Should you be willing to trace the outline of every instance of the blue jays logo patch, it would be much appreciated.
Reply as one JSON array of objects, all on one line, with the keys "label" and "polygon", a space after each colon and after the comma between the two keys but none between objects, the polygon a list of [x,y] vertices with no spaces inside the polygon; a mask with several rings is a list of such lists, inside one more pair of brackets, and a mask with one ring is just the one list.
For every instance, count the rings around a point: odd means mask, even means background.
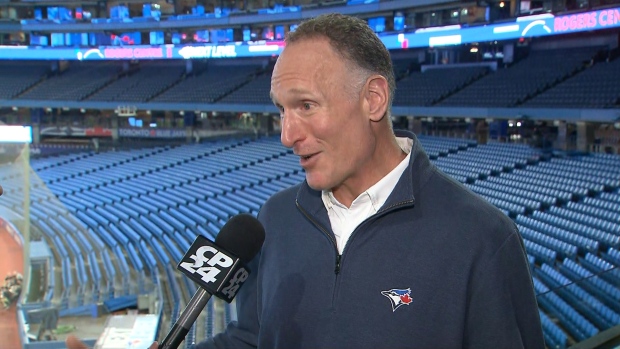
[{"label": "blue jays logo patch", "polygon": [[392,305],[393,312],[401,306],[410,304],[414,301],[411,297],[411,289],[409,288],[407,289],[392,289],[388,291],[381,291],[381,294],[387,297],[390,301]]}]

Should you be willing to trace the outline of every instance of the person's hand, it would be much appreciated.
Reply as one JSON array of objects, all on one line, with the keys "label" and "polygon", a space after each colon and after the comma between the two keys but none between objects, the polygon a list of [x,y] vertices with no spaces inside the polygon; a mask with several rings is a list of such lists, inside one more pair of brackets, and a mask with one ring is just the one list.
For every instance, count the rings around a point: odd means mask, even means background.
[{"label": "person's hand", "polygon": [[[72,335],[69,335],[66,340],[65,342],[66,342],[67,349],[90,349],[81,340],[76,337]],[[151,349],[158,349],[158,344],[159,343],[155,342],[148,348]]]},{"label": "person's hand", "polygon": [[89,349],[87,346],[76,337],[72,335],[69,335],[66,340],[65,342],[67,347],[67,349]]}]

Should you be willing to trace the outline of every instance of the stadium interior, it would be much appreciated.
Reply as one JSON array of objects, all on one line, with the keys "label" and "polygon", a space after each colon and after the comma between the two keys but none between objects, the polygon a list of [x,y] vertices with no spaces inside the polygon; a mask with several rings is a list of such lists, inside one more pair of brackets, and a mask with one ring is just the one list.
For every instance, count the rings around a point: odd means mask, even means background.
[{"label": "stadium interior", "polygon": [[[301,20],[323,13],[338,12],[364,17],[390,50],[397,82],[392,117],[394,127],[414,131],[434,164],[516,221],[526,247],[547,348],[620,348],[620,1],[616,0],[422,0],[383,0],[318,2],[314,0],[264,0],[70,1],[0,1],[0,184],[5,190],[0,199],[0,232],[23,249],[23,285],[13,303],[8,292],[0,323],[15,322],[19,337],[15,347],[48,349],[63,348],[67,334],[76,334],[99,349],[114,348],[113,335],[139,346],[164,337],[198,287],[175,268],[198,234],[214,239],[228,219],[243,212],[256,216],[267,197],[305,179],[298,157],[280,144],[280,118],[269,97],[271,73],[287,32],[294,31]],[[235,305],[212,298],[182,345],[186,347],[217,334],[236,318]]]}]

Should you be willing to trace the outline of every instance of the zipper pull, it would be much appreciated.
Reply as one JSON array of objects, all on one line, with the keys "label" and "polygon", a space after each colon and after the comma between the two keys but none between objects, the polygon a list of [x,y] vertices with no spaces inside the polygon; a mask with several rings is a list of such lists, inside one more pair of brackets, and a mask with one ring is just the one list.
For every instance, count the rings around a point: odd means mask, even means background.
[{"label": "zipper pull", "polygon": [[340,254],[338,255],[337,256],[336,261],[335,274],[338,275],[340,270],[340,266],[341,256]]}]

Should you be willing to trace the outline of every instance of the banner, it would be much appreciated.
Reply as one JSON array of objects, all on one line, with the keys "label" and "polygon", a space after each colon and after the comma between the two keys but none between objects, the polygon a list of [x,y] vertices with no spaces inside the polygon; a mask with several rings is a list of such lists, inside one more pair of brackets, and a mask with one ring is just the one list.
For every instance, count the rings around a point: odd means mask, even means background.
[{"label": "banner", "polygon": [[210,59],[265,56],[279,55],[284,47],[284,43],[277,41],[270,42],[260,41],[245,43],[239,42],[221,45],[208,44],[176,45],[136,45],[119,47],[115,46],[106,46],[86,48],[68,47],[21,46],[0,46],[0,59],[41,60],[120,60],[147,59]]},{"label": "banner", "polygon": [[52,127],[46,127],[41,129],[40,134],[43,136],[54,136],[77,137],[112,137],[112,130],[107,128],[96,127],[92,128],[88,128],[68,126],[61,127],[59,126],[54,126]]},{"label": "banner", "polygon": [[187,134],[185,129],[143,129],[123,128],[119,130],[119,137],[147,138],[186,138]]}]

